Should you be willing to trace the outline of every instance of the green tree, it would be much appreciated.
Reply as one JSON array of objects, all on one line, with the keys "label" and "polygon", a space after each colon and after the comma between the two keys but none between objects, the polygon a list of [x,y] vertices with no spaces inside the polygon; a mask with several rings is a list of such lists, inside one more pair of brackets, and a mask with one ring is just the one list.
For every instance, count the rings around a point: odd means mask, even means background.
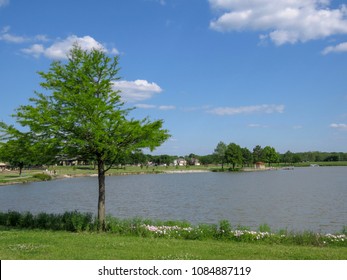
[{"label": "green tree", "polygon": [[7,162],[14,168],[18,168],[20,177],[22,175],[22,171],[24,167],[33,164],[33,152],[31,144],[29,138],[24,134],[19,136],[15,139],[11,139],[1,145],[0,150],[0,160]]},{"label": "green tree", "polygon": [[13,126],[9,126],[2,122],[0,122],[0,160],[8,162],[13,168],[18,168],[20,177],[22,175],[22,171],[24,167],[29,167],[35,165],[40,165],[46,163],[50,164],[55,160],[55,156],[53,147],[46,145],[40,145],[40,143],[35,143],[33,140],[33,136],[31,132],[21,132]]},{"label": "green tree", "polygon": [[234,171],[237,164],[242,164],[242,150],[240,146],[234,143],[230,143],[227,147],[226,152],[226,159],[227,163],[232,164],[232,167]]},{"label": "green tree", "polygon": [[200,156],[200,161],[202,165],[204,165],[213,164],[215,161],[215,155],[211,154],[208,155]]},{"label": "green tree", "polygon": [[52,63],[48,72],[38,72],[44,82],[40,84],[45,93],[36,93],[36,97],[30,99],[31,104],[19,107],[15,116],[20,124],[28,127],[35,135],[35,141],[59,147],[59,153],[71,156],[82,156],[97,163],[98,173],[98,188],[99,192],[98,207],[98,217],[101,228],[105,228],[105,173],[118,161],[120,157],[142,148],[148,148],[152,150],[163,143],[169,136],[168,131],[162,128],[163,120],[152,121],[148,119],[136,120],[129,118],[130,109],[125,109],[118,90],[114,90],[114,81],[119,79],[118,57],[109,58],[102,50],[95,49],[86,52],[76,45],[69,53],[67,63],[56,61]]},{"label": "green tree", "polygon": [[254,163],[258,162],[263,161],[263,148],[259,145],[258,145],[253,148],[253,161]]},{"label": "green tree", "polygon": [[216,158],[218,163],[221,163],[222,167],[223,170],[224,168],[224,164],[226,160],[226,155],[227,145],[223,142],[222,141],[218,143],[217,146],[214,151],[214,154]]},{"label": "green tree", "polygon": [[284,163],[293,163],[294,155],[293,153],[288,150],[285,154],[282,155],[281,161]]},{"label": "green tree", "polygon": [[253,161],[253,156],[251,152],[248,148],[247,149],[246,147],[241,149],[242,151],[242,162],[243,166],[245,165],[249,166]]},{"label": "green tree", "polygon": [[267,146],[263,149],[262,153],[264,161],[267,162],[271,167],[271,163],[274,163],[279,161],[279,155],[276,151],[275,148],[268,146]]},{"label": "green tree", "polygon": [[129,158],[127,163],[129,164],[136,165],[141,165],[141,167],[147,163],[147,159],[146,154],[145,156],[141,150],[139,150],[130,154]]}]

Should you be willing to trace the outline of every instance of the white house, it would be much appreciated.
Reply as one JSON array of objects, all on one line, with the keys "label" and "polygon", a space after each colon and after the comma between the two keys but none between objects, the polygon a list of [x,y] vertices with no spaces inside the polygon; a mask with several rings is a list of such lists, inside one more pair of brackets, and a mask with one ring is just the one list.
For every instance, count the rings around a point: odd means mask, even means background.
[{"label": "white house", "polygon": [[191,165],[200,166],[201,165],[199,160],[196,158],[191,158],[190,163]]},{"label": "white house", "polygon": [[179,159],[174,160],[174,166],[185,166],[187,165],[187,161],[184,159],[183,158],[179,158]]}]

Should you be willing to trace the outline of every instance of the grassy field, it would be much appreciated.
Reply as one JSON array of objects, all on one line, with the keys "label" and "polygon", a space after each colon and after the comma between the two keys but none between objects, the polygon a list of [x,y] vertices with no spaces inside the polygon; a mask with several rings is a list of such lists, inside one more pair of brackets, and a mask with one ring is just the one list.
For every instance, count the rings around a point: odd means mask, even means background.
[{"label": "grassy field", "polygon": [[221,259],[289,259],[326,259],[347,259],[347,246],[346,227],[341,233],[331,234],[319,234],[308,232],[297,233],[282,231],[273,234],[267,225],[260,226],[258,231],[251,231],[245,228],[234,228],[225,219],[214,225],[205,224],[194,226],[184,221],[154,221],[140,218],[124,219],[108,216],[105,231],[100,233],[98,221],[90,214],[77,212],[66,212],[62,214],[54,214],[42,213],[35,215],[28,212],[24,213],[10,211],[6,213],[0,212],[0,259],[122,259],[126,260],[135,259],[159,259],[163,260],[192,259],[216,260]]},{"label": "grassy field", "polygon": [[7,260],[47,259],[52,260],[82,260],[113,259],[132,260],[136,259],[143,260],[223,260],[233,259],[274,260],[280,259],[285,260],[347,260],[347,247],[322,247],[272,244],[262,244],[212,240],[186,240],[151,238],[146,238],[131,236],[121,236],[110,233],[90,233],[86,232],[76,233],[60,231],[28,230],[0,227],[0,259]]}]

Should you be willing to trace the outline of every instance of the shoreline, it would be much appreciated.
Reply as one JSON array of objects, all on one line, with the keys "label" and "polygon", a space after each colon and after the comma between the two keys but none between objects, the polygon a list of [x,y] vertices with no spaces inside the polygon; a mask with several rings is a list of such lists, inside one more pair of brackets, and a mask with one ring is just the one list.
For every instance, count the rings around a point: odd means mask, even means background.
[{"label": "shoreline", "polygon": [[[139,175],[162,174],[183,174],[202,173],[213,172],[210,170],[197,169],[195,170],[168,170],[146,171],[126,172],[112,173],[106,174],[106,177],[111,176],[120,176]],[[43,182],[45,181],[35,180],[30,180],[33,176],[27,176],[22,178],[24,179],[24,180],[21,180],[21,177],[9,180],[6,182],[0,182],[0,187],[3,186],[13,185],[20,184],[25,184],[35,182]],[[55,175],[51,175],[52,180],[67,179],[87,177],[97,177],[98,175],[97,173],[87,174],[79,173],[75,173],[77,174],[67,174]],[[26,181],[25,179],[29,179],[29,181]]]},{"label": "shoreline", "polygon": [[[218,173],[220,172],[224,173],[243,172],[247,173],[252,172],[263,172],[270,171],[287,170],[291,171],[297,168],[301,168],[301,166],[297,167],[293,166],[286,166],[282,167],[268,167],[257,169],[249,167],[244,168],[236,171],[228,171],[226,168],[224,171],[219,168],[211,169],[204,168],[198,169],[172,169],[168,170],[166,169],[129,171],[117,172],[106,173],[105,177],[112,176],[118,176],[139,175],[162,174],[186,174],[203,173],[214,172]],[[67,172],[62,172],[62,174],[56,174],[54,175],[50,172],[46,172],[38,171],[30,174],[38,174],[38,173],[50,175],[52,180],[67,179],[85,177],[96,177],[99,175],[96,173],[69,173],[67,169]],[[8,179],[0,182],[0,186],[6,186],[10,185],[23,184],[34,182],[43,182],[33,178],[32,175],[26,175],[22,177]]]}]

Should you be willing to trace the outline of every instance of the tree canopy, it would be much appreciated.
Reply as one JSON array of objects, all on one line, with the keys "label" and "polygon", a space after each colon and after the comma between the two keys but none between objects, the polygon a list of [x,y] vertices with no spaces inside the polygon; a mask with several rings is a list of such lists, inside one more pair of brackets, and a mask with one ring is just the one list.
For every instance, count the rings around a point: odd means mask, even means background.
[{"label": "tree canopy", "polygon": [[214,151],[214,154],[218,162],[222,164],[222,169],[224,168],[224,164],[226,161],[226,154],[227,146],[224,142],[220,141],[217,145]]},{"label": "tree canopy", "polygon": [[140,120],[129,118],[130,109],[126,108],[120,96],[120,91],[114,89],[114,81],[119,79],[118,57],[110,58],[101,50],[84,51],[77,45],[69,52],[67,64],[57,60],[51,64],[49,71],[38,73],[44,81],[40,84],[44,92],[35,92],[36,96],[30,99],[30,104],[21,106],[17,110],[14,116],[21,125],[30,129],[32,137],[32,141],[56,148],[56,153],[63,154],[72,157],[79,156],[96,162],[98,167],[99,188],[98,217],[101,224],[105,223],[105,172],[111,168],[122,156],[142,148],[148,148],[152,150],[166,141],[169,136],[168,131],[162,128],[163,124],[162,120],[151,121],[147,118]]},{"label": "tree canopy", "polygon": [[242,150],[240,146],[234,143],[230,143],[227,147],[226,152],[226,161],[231,164],[232,164],[234,170],[237,164],[242,164],[242,160],[243,158],[242,154]]}]

